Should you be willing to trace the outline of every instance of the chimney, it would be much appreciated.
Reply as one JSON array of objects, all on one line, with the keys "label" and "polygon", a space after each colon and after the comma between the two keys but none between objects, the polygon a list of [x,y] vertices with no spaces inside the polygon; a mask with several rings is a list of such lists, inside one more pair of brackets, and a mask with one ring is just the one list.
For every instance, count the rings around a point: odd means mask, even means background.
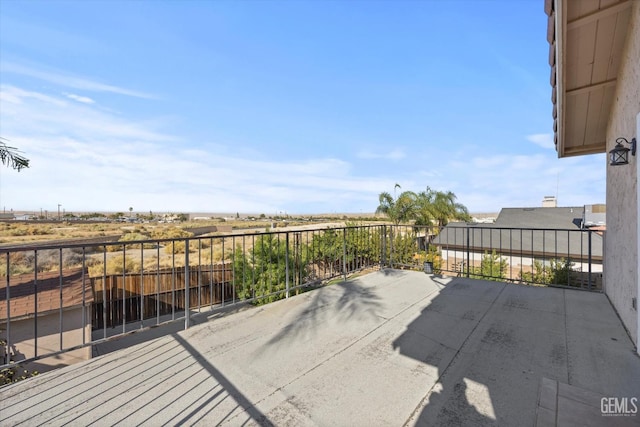
[{"label": "chimney", "polygon": [[542,205],[543,208],[550,207],[554,208],[557,207],[557,200],[555,196],[546,196],[543,198]]}]

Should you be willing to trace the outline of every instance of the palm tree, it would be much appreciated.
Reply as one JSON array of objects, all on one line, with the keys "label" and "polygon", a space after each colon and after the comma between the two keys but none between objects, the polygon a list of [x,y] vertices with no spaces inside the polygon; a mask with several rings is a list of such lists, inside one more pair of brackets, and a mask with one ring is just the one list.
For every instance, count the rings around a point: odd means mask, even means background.
[{"label": "palm tree", "polygon": [[416,213],[416,224],[423,225],[431,225],[435,221],[439,227],[447,225],[450,220],[455,219],[455,220],[468,221],[471,219],[467,209],[463,204],[456,202],[457,198],[453,192],[449,191],[446,192],[436,191],[427,186],[427,191],[419,192]]},{"label": "palm tree", "polygon": [[415,224],[423,226],[432,226],[435,221],[435,210],[432,203],[432,198],[430,194],[425,191],[421,191],[417,196],[416,211],[415,209],[416,219]]},{"label": "palm tree", "polygon": [[10,167],[18,171],[24,168],[29,168],[29,160],[20,154],[20,152],[17,148],[8,146],[4,141],[8,141],[6,139],[0,137],[0,160],[2,164]]},{"label": "palm tree", "polygon": [[396,196],[396,191],[402,187],[398,184],[395,184],[394,189],[394,196],[387,192],[383,192],[379,194],[379,205],[376,210],[376,213],[381,213],[385,215],[397,226],[400,222],[406,222],[414,217],[417,196],[414,192],[408,191],[404,191],[398,196]]}]

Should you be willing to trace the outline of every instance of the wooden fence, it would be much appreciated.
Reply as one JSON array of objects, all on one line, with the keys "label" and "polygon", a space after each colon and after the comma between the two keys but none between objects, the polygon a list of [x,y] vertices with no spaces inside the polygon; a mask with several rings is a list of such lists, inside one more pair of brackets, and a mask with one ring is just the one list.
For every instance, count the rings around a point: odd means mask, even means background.
[{"label": "wooden fence", "polygon": [[[130,273],[91,278],[93,293],[92,328],[97,329],[121,325],[128,322],[138,321],[184,311],[185,307],[185,269],[169,269],[140,273]],[[236,299],[236,295],[233,288],[233,271],[230,263],[205,267],[192,267],[189,272],[189,308],[192,310],[200,307],[218,304]]]}]

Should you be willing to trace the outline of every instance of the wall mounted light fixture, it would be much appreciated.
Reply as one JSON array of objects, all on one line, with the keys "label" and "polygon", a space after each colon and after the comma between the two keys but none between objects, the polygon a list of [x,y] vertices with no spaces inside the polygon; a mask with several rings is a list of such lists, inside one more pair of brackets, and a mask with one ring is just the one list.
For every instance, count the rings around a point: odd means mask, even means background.
[{"label": "wall mounted light fixture", "polygon": [[[629,141],[625,138],[620,137],[616,139],[616,146],[610,152],[609,150],[610,165],[615,166],[628,164],[629,160],[629,151],[634,157],[636,153],[636,137]],[[631,148],[628,148],[623,145],[623,142],[630,145]]]}]

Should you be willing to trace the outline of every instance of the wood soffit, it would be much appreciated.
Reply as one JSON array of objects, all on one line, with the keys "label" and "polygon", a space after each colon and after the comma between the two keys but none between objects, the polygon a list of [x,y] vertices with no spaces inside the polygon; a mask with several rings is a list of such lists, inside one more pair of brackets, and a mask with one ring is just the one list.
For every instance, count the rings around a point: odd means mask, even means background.
[{"label": "wood soffit", "polygon": [[548,17],[547,39],[550,45],[549,62],[551,69],[551,78],[554,127],[554,140],[559,157],[573,156],[606,152],[606,132],[610,113],[614,99],[618,73],[631,15],[632,0],[545,0],[545,11]]}]

